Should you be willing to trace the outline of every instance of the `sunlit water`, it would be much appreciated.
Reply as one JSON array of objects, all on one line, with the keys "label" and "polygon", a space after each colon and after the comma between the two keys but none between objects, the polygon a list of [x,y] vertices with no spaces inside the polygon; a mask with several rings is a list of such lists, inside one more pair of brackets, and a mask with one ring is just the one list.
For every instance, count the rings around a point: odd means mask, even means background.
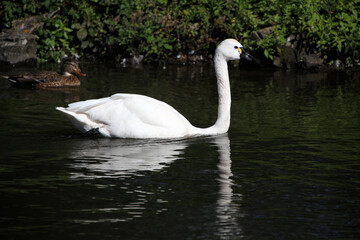
[{"label": "sunlit water", "polygon": [[[268,239],[360,239],[360,91],[359,74],[353,71],[310,72],[261,69],[231,68],[232,102],[232,120],[229,133],[219,136],[172,140],[131,140],[82,137],[63,115],[55,110],[55,106],[65,106],[70,102],[107,96],[120,92],[145,94],[167,102],[180,111],[196,126],[205,127],[214,123],[217,113],[217,97],[214,73],[211,66],[142,66],[138,67],[83,63],[82,68],[87,75],[80,88],[48,90],[11,89],[5,80],[0,81],[0,132],[1,159],[0,166],[0,239]],[[0,75],[28,69],[1,69]],[[56,69],[56,65],[39,66],[48,69]]]}]

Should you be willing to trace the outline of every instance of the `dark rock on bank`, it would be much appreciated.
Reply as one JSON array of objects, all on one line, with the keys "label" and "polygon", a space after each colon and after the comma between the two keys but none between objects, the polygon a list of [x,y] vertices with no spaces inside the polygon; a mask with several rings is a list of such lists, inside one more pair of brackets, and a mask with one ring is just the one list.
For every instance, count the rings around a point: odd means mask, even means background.
[{"label": "dark rock on bank", "polygon": [[18,31],[10,31],[6,32],[0,32],[0,62],[4,62],[12,65],[15,64],[36,60],[36,55],[37,45],[36,40],[34,35],[25,33]]},{"label": "dark rock on bank", "polygon": [[[285,45],[279,46],[280,51],[279,51],[278,55],[274,56],[272,64],[277,67],[290,69],[291,68],[300,68],[304,69],[319,68],[324,65],[325,60],[320,53],[316,52],[315,48],[313,43],[308,40],[304,34],[292,34],[287,37]],[[252,36],[253,39],[258,41],[263,39],[270,34],[274,27],[268,27],[253,33]]]},{"label": "dark rock on bank", "polygon": [[11,29],[6,29],[0,33],[0,62],[9,64],[13,65],[25,62],[35,61],[37,58],[36,54],[37,46],[36,39],[32,32],[37,28],[43,26],[43,18],[49,18],[55,15],[59,10],[42,15],[36,16],[32,16],[14,21]]}]

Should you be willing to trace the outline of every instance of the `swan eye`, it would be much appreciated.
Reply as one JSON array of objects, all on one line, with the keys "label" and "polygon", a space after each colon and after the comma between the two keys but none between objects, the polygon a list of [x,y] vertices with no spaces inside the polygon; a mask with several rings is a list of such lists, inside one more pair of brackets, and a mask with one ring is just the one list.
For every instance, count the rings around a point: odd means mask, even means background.
[{"label": "swan eye", "polygon": [[233,47],[238,50],[239,54],[243,53],[242,52],[242,51],[241,47],[235,46]]}]

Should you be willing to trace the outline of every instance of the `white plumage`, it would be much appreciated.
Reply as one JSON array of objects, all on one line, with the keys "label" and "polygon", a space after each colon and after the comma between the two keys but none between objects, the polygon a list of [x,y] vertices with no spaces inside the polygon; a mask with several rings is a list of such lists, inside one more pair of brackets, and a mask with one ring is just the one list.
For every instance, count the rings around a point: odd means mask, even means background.
[{"label": "white plumage", "polygon": [[97,128],[102,135],[106,137],[139,138],[173,138],[188,135],[188,130],[191,125],[184,117],[168,104],[146,96],[133,94],[116,94],[110,97],[73,103],[69,104],[68,108],[56,108],[65,113],[76,127],[82,132],[86,132],[92,129]]},{"label": "white plumage", "polygon": [[188,137],[196,135],[208,135],[219,134],[227,132],[230,124],[230,110],[231,100],[229,79],[227,65],[228,60],[240,59],[240,55],[245,56],[246,60],[250,57],[243,49],[242,45],[237,41],[233,39],[227,39],[220,43],[216,50],[214,60],[218,86],[219,99],[218,118],[215,124],[208,128],[198,128],[191,125],[189,121],[171,106],[161,101],[146,96],[134,94],[115,94],[110,97],[77,102],[70,104],[67,108],[57,107],[56,109],[64,113],[70,120],[80,131],[85,132],[89,131],[93,129],[98,129],[99,133],[106,137],[133,138],[175,138]]}]

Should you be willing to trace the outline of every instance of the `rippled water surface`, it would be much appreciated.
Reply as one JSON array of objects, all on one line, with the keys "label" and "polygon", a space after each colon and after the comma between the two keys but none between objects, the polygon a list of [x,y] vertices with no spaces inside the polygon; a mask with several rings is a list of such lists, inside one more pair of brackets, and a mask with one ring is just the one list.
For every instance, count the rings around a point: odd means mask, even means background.
[{"label": "rippled water surface", "polygon": [[[95,138],[83,137],[55,108],[76,101],[107,96],[120,92],[145,94],[167,102],[176,108],[196,126],[205,127],[215,122],[217,111],[217,90],[212,66],[128,66],[100,63],[84,63],[80,66],[89,76],[83,79],[81,88],[38,90],[10,88],[6,80],[0,79],[0,147],[0,233],[1,239],[293,239],[360,239],[360,76],[358,72],[333,71],[327,72],[290,71],[256,68],[230,68],[232,93],[232,123],[228,134],[217,136],[175,140],[136,140]],[[0,74],[14,73],[33,69],[29,68],[6,69],[2,67]],[[56,65],[38,66],[46,70],[57,69]]]}]

